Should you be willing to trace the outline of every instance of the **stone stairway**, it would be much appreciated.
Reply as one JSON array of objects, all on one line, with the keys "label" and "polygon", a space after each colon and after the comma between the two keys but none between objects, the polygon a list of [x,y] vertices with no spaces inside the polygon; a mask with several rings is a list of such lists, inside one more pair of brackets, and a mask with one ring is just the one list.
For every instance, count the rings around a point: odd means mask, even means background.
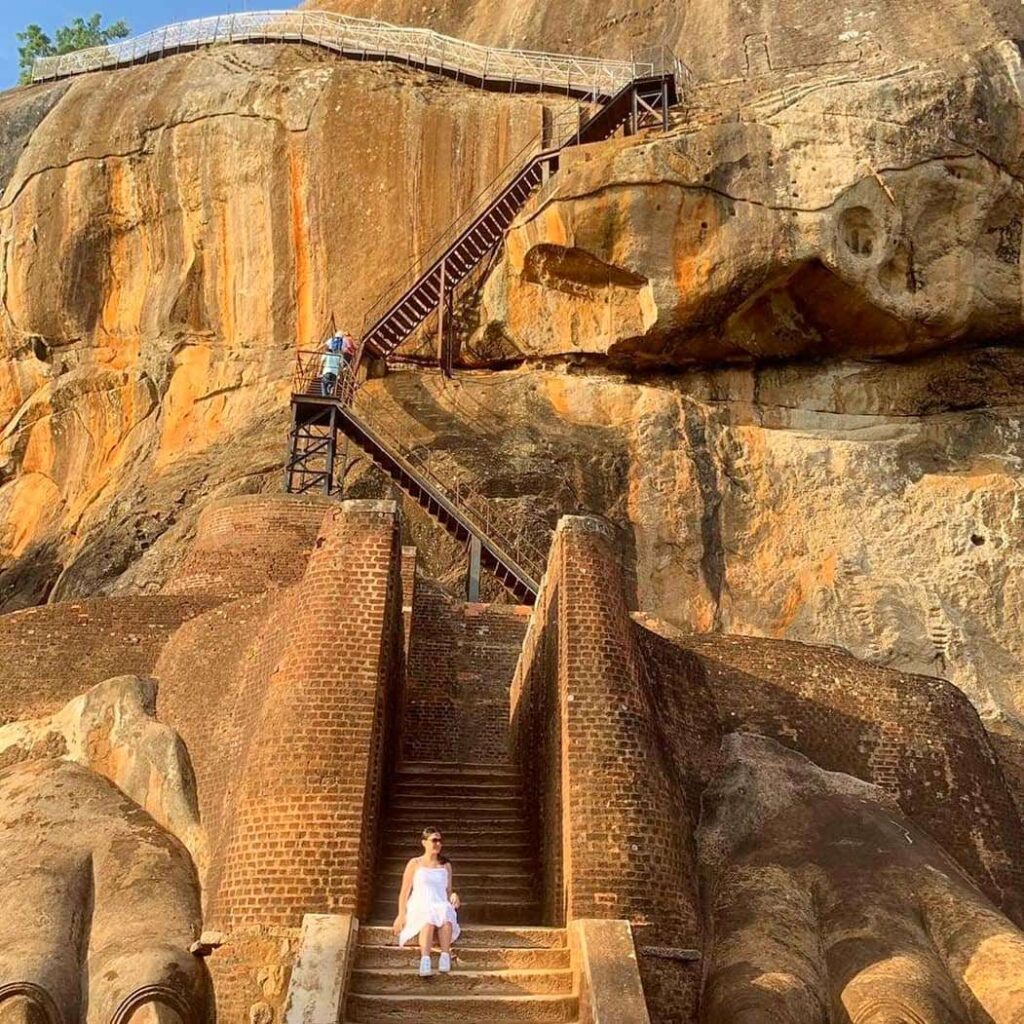
[{"label": "stone stairway", "polygon": [[[383,844],[372,925],[360,929],[358,952],[350,983],[345,1016],[347,1024],[418,1021],[426,1024],[510,1024],[514,1022],[577,1022],[579,1003],[564,929],[534,927],[540,916],[535,883],[536,858],[534,844],[523,813],[523,795],[518,773],[511,765],[432,762],[406,762],[395,771],[385,814]],[[418,949],[414,943],[399,949],[389,926],[394,919],[402,873],[409,859],[421,852],[420,836],[425,826],[441,829],[445,840],[444,851],[453,863],[453,882],[462,899],[462,934],[453,951],[453,971],[446,976],[436,973],[425,979],[418,977]]]},{"label": "stone stairway", "polygon": [[452,973],[421,978],[416,973],[418,950],[397,947],[389,927],[373,926],[360,929],[359,947],[351,978],[345,1016],[346,1024],[376,1024],[417,1021],[426,1024],[511,1024],[515,1022],[577,1022],[579,1006],[564,929],[527,927],[471,926],[465,928],[457,945]]},{"label": "stone stairway", "polygon": [[536,858],[532,836],[524,817],[524,803],[518,772],[510,765],[415,762],[401,765],[394,776],[384,821],[382,854],[378,867],[378,882],[371,920],[382,925],[394,921],[402,874],[409,859],[422,853],[421,834],[426,826],[440,829],[445,839],[443,852],[453,863],[453,886],[462,899],[461,924],[528,924],[538,922],[540,913],[535,882]]}]

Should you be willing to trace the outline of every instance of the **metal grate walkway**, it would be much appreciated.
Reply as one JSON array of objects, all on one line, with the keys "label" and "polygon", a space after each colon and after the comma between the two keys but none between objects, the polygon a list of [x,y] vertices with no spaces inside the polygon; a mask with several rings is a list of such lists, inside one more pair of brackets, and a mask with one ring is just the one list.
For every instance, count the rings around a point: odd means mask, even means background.
[{"label": "metal grate walkway", "polygon": [[425,29],[393,25],[382,21],[316,11],[274,10],[221,15],[172,24],[127,40],[36,60],[32,80],[38,82],[142,63],[219,44],[294,43],[315,46],[347,58],[390,61],[433,71],[482,87],[504,91],[552,91],[599,101],[608,99],[635,78],[656,73],[655,60],[627,61],[485,47]]}]

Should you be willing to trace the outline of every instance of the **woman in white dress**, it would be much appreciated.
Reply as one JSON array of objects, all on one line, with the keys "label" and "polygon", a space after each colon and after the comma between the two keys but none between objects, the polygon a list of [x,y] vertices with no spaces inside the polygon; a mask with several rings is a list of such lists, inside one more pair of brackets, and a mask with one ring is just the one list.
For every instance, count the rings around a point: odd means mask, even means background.
[{"label": "woman in white dress", "polygon": [[458,895],[452,889],[452,864],[440,854],[444,839],[439,829],[427,828],[422,833],[423,856],[410,859],[405,869],[398,904],[398,914],[392,927],[403,947],[414,935],[419,937],[420,959],[419,976],[429,977],[432,971],[430,954],[436,940],[441,948],[438,968],[443,974],[451,970],[451,944],[459,937],[460,929],[456,912],[461,904]]}]

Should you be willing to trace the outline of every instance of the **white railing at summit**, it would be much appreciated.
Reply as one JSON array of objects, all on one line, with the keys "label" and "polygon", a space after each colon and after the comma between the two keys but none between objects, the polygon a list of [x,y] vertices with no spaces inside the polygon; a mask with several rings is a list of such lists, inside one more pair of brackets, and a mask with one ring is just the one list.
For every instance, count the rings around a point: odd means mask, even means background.
[{"label": "white railing at summit", "polygon": [[654,63],[610,60],[539,52],[490,48],[446,36],[428,29],[397,26],[385,22],[323,12],[288,11],[238,13],[194,20],[156,29],[137,37],[59,56],[39,58],[33,68],[33,81],[41,81],[139,62],[172,53],[222,43],[281,41],[316,45],[348,56],[385,58],[443,70],[481,80],[590,93],[596,96],[610,96],[634,79],[656,72]]}]

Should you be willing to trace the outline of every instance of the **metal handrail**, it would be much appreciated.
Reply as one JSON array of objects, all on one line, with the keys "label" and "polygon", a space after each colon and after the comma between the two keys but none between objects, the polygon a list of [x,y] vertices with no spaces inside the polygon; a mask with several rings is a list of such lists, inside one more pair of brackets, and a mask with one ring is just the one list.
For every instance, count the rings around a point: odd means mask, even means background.
[{"label": "metal handrail", "polygon": [[494,507],[490,501],[478,494],[463,476],[453,478],[446,472],[443,476],[430,465],[430,449],[425,453],[409,447],[400,439],[401,430],[398,424],[382,416],[378,405],[359,400],[361,385],[349,368],[344,368],[332,388],[324,390],[320,371],[324,352],[304,350],[298,353],[293,381],[293,394],[334,399],[350,410],[388,445],[388,454],[398,462],[404,462],[412,473],[421,477],[462,515],[478,535],[487,539],[496,552],[515,563],[505,566],[511,570],[519,569],[529,573],[536,582],[542,578],[548,554],[535,544],[522,538],[513,521]]},{"label": "metal handrail", "polygon": [[514,156],[510,158],[494,178],[479,190],[468,202],[462,213],[428,244],[423,251],[414,256],[405,270],[386,285],[377,299],[365,311],[360,336],[362,340],[381,317],[408,289],[422,274],[425,268],[431,266],[471,223],[487,210],[497,196],[528,170],[531,164],[537,159],[561,150],[579,130],[583,106],[576,104],[570,110],[559,112],[550,127],[544,128],[528,140]]},{"label": "metal handrail", "polygon": [[429,29],[394,25],[386,22],[326,12],[273,10],[206,17],[165,26],[126,40],[55,56],[38,58],[33,67],[32,81],[37,82],[141,62],[174,53],[212,45],[270,41],[315,45],[346,56],[390,60],[439,70],[488,83],[591,95],[596,98],[611,96],[633,79],[655,71],[652,63],[488,47],[447,36]]}]

